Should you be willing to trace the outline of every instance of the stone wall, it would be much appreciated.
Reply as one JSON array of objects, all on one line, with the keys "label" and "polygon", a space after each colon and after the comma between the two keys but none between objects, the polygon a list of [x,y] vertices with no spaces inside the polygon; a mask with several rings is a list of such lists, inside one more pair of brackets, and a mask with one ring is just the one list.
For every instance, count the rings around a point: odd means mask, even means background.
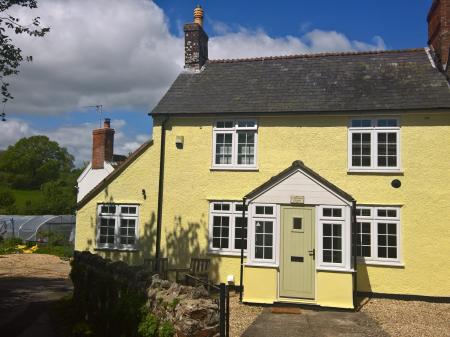
[{"label": "stone wall", "polygon": [[[143,266],[130,266],[123,262],[113,262],[88,252],[75,252],[72,264],[71,276],[74,286],[74,303],[77,310],[87,322],[91,324],[97,336],[140,336],[137,329],[148,313],[153,314],[161,323],[170,324],[174,328],[176,337],[210,337],[218,335],[219,327],[219,310],[217,302],[210,296],[204,287],[193,287],[185,286],[165,280],[161,280],[158,275]],[[155,337],[159,336],[156,332]]]}]

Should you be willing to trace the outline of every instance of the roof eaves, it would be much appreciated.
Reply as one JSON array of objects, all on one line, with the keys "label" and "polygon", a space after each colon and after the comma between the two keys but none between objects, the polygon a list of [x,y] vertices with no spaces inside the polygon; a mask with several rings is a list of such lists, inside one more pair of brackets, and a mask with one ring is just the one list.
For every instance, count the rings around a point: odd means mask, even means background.
[{"label": "roof eaves", "polygon": [[144,143],[135,151],[123,162],[113,171],[106,177],[93,189],[81,200],[77,204],[77,210],[81,209],[84,206],[104,189],[107,185],[113,181],[130,165],[145,152],[145,150],[153,145],[153,139]]}]

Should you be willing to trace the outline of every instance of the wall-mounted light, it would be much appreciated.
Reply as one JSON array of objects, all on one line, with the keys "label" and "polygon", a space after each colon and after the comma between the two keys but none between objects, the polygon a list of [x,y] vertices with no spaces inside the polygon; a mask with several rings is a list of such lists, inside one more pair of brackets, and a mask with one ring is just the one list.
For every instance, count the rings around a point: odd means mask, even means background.
[{"label": "wall-mounted light", "polygon": [[142,189],[142,195],[144,199],[145,201],[146,199],[146,190],[144,189]]},{"label": "wall-mounted light", "polygon": [[175,140],[176,146],[179,149],[183,149],[184,145],[184,136],[176,136],[176,142]]}]

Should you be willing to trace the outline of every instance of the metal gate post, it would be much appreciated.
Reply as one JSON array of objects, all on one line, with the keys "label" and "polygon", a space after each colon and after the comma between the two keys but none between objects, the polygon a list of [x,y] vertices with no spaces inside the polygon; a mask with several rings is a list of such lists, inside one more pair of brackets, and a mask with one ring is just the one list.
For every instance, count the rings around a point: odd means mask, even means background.
[{"label": "metal gate post", "polygon": [[229,300],[229,287],[230,286],[226,285],[226,294],[225,292],[226,298],[226,337],[229,337],[229,309],[230,305]]},{"label": "metal gate post", "polygon": [[220,330],[220,337],[226,337],[226,328],[225,330],[226,318],[225,316],[226,312],[226,305],[225,301],[226,293],[225,285],[224,283],[220,283],[220,298],[219,302],[220,316],[220,326],[219,324]]}]

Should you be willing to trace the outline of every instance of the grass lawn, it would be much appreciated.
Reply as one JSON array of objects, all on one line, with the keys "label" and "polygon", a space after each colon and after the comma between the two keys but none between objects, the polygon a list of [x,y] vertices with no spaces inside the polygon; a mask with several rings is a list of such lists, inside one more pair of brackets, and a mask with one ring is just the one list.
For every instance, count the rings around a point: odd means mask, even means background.
[{"label": "grass lawn", "polygon": [[44,198],[43,193],[39,190],[23,190],[13,189],[11,190],[16,200],[16,207],[19,209],[24,209],[28,200],[30,201],[32,205],[40,202],[44,200]]}]

